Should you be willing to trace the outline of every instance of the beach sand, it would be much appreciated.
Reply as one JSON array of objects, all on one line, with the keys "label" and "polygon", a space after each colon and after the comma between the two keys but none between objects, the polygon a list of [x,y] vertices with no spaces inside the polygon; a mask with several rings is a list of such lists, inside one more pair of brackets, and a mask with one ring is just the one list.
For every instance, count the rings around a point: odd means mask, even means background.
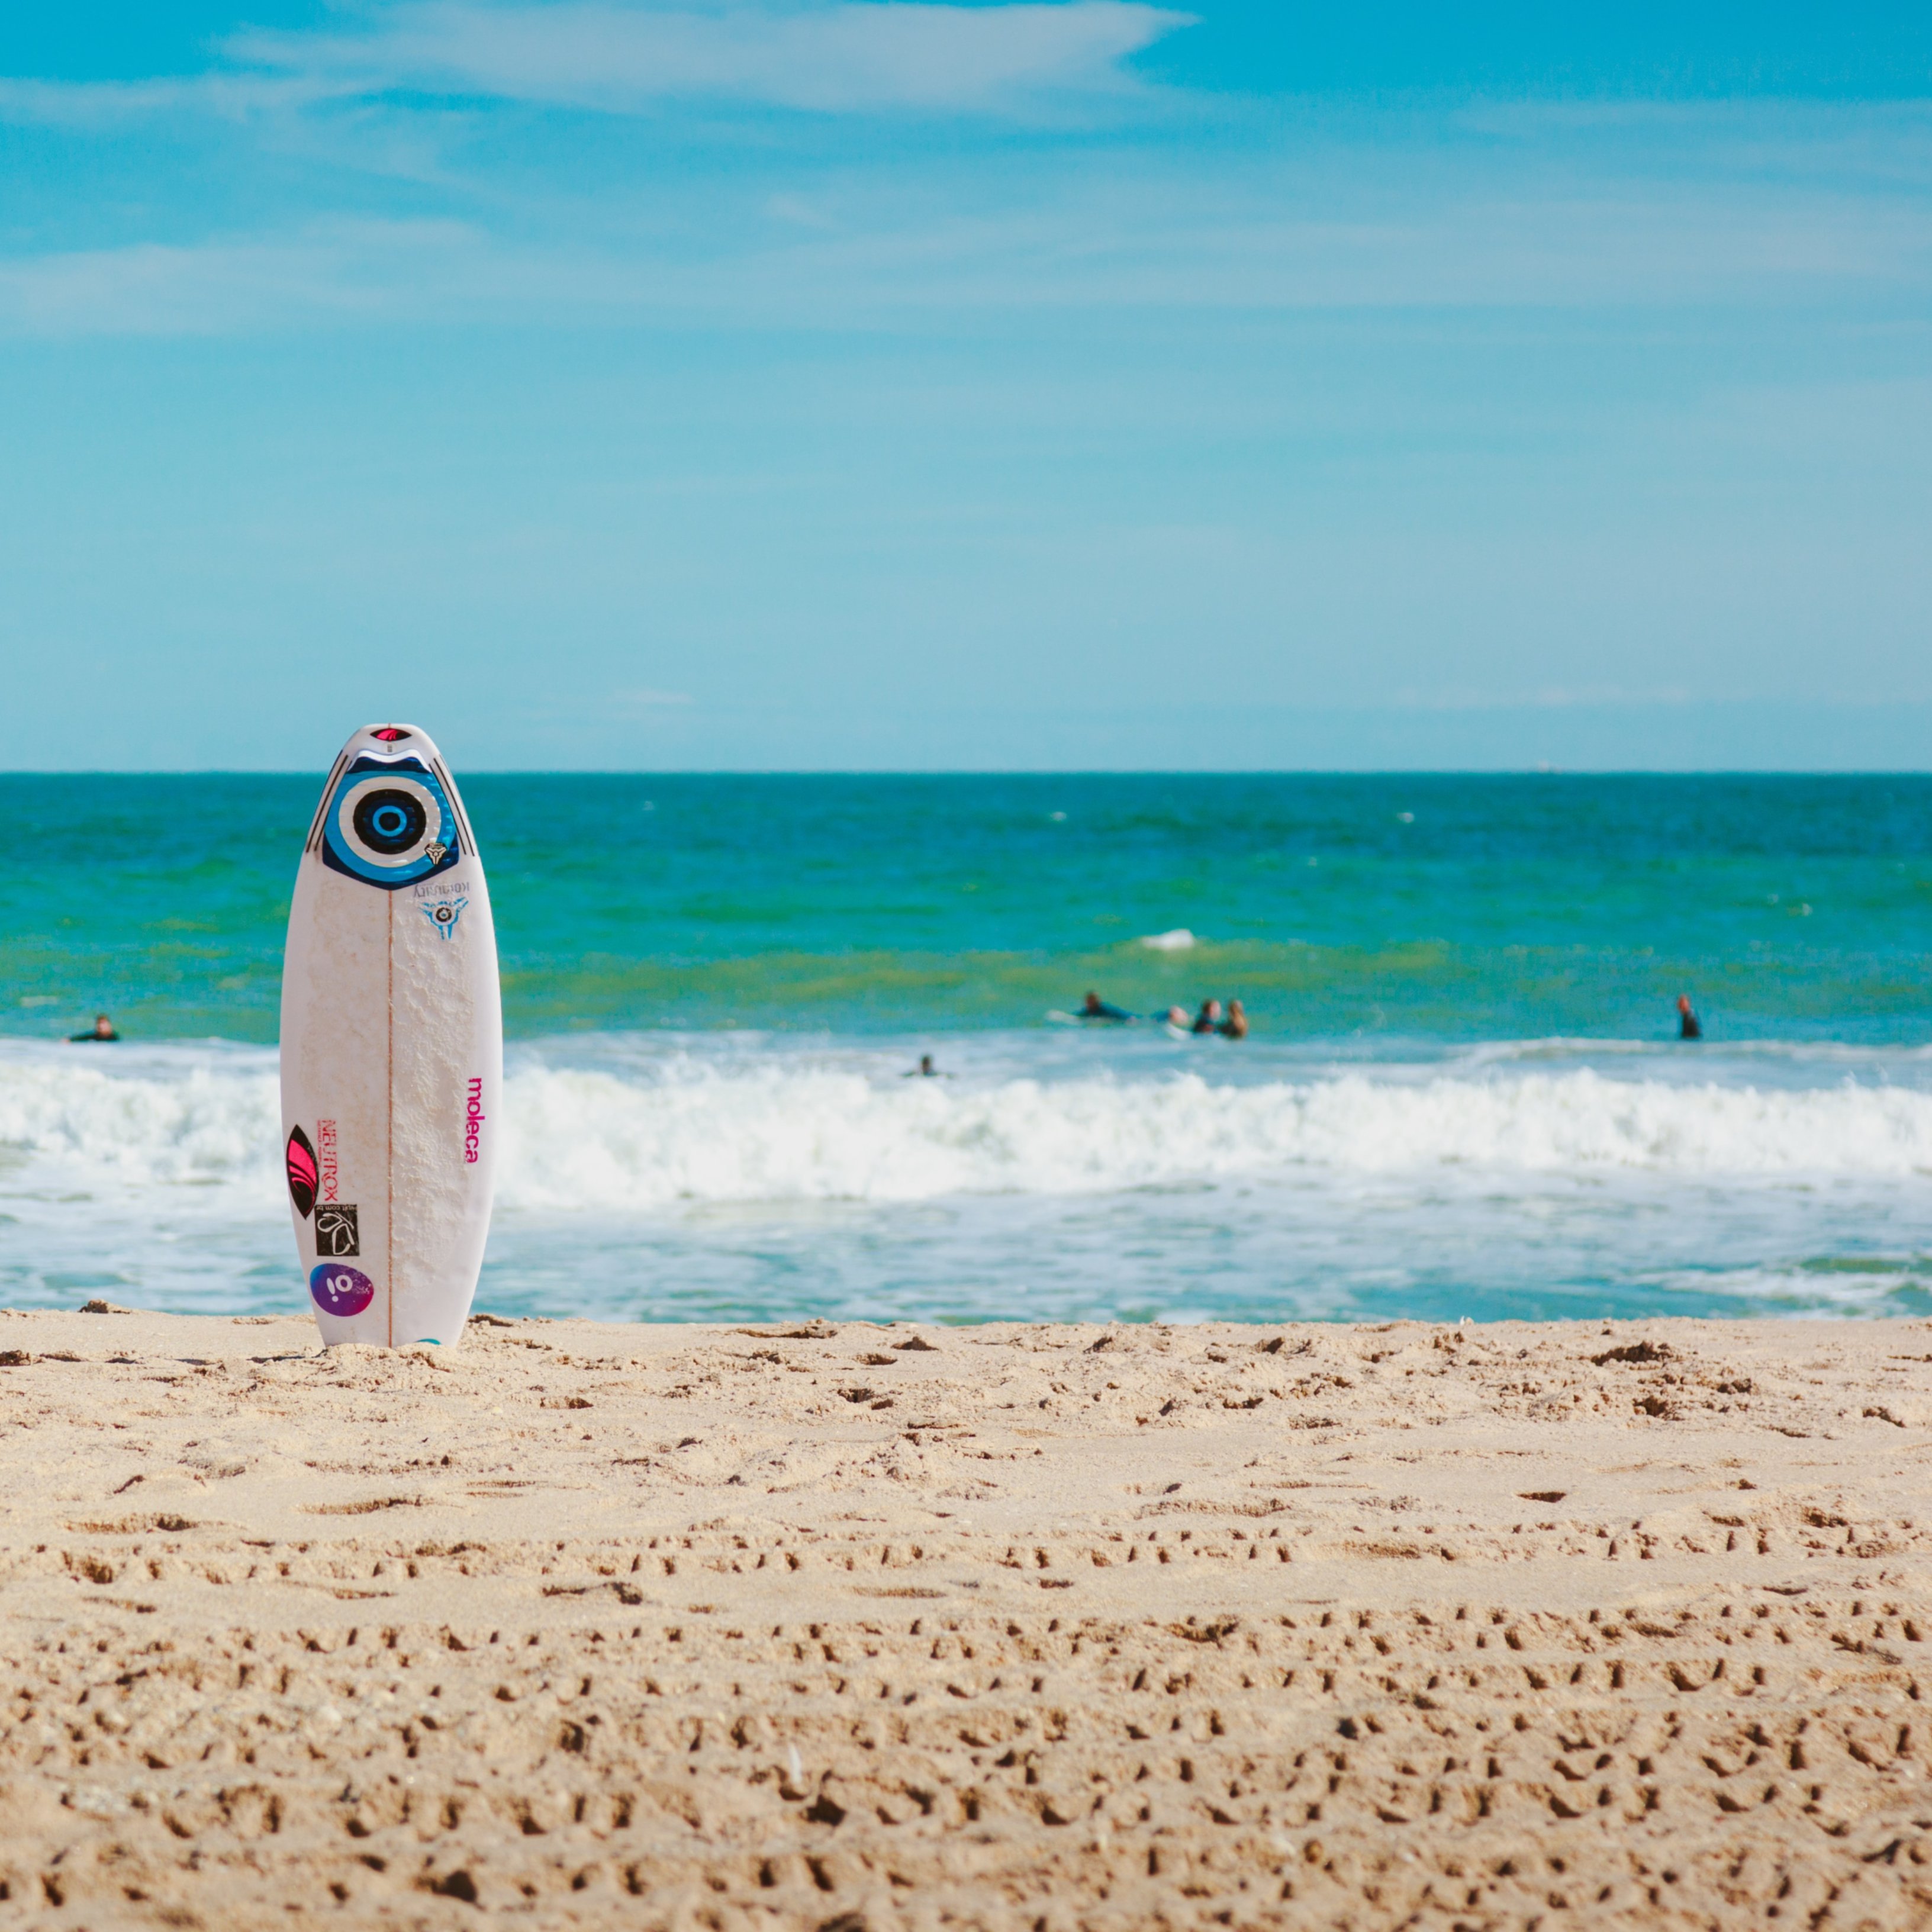
[{"label": "beach sand", "polygon": [[460,1352],[322,1352],[310,1323],[106,1313],[1,1317],[0,1926],[353,1924],[892,1928],[1932,1925],[1932,1324],[1644,1323],[1486,1326],[688,1328],[526,1321],[476,1326]]}]

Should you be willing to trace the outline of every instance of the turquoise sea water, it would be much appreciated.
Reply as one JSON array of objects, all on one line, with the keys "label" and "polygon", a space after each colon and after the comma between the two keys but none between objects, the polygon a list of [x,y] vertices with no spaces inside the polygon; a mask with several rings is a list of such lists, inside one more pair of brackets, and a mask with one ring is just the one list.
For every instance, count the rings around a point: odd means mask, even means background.
[{"label": "turquoise sea water", "polygon": [[[1932,778],[463,776],[493,886],[511,1054],[508,1161],[484,1304],[639,1315],[1287,1315],[1932,1310]],[[0,1298],[70,1304],[79,1289],[178,1307],[300,1304],[274,1169],[273,1057],[283,920],[320,772],[310,776],[0,776]],[[1138,1014],[1235,994],[1252,1018],[1249,1042],[1174,1040],[1155,1024],[1091,1030],[1052,1021],[1090,987]],[[127,1036],[111,1050],[53,1045],[105,1009]],[[1676,994],[1695,999],[1709,1036],[1695,1048],[1672,1040]],[[952,1078],[902,1080],[922,1051]]]},{"label": "turquoise sea water", "polygon": [[[1932,1038],[1932,778],[1371,776],[657,777],[475,775],[463,781],[496,898],[511,1034],[670,1027],[891,1030],[1031,1025],[1097,980],[1122,1004],[1149,1008],[1238,986],[1268,1034],[1473,1041],[1558,1034],[1659,1037],[1678,990],[1695,993],[1725,1036],[1919,1043]],[[293,862],[319,788],[318,777],[0,776],[0,1029],[41,1036],[106,1005],[142,1036],[274,1041],[282,931]],[[1136,940],[1179,926],[1202,938],[1192,953],[1153,953]]]}]

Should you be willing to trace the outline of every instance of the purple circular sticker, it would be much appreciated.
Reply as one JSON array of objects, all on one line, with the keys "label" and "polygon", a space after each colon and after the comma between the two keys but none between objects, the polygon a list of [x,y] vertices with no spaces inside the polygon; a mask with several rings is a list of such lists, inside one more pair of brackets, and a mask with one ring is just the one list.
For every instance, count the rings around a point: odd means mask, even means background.
[{"label": "purple circular sticker", "polygon": [[368,1308],[374,1298],[374,1287],[371,1280],[358,1270],[340,1262],[326,1262],[315,1267],[310,1275],[311,1295],[317,1306],[326,1314],[344,1318],[356,1316]]}]

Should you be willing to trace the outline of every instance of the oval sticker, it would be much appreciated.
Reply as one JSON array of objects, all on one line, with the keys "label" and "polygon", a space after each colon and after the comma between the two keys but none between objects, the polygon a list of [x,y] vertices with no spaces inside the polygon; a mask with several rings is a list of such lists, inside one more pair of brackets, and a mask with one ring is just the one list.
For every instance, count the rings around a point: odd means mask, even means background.
[{"label": "oval sticker", "polygon": [[358,1270],[340,1262],[328,1262],[316,1266],[311,1272],[310,1286],[313,1300],[324,1312],[345,1318],[360,1313],[368,1308],[374,1298],[374,1286],[370,1279]]}]

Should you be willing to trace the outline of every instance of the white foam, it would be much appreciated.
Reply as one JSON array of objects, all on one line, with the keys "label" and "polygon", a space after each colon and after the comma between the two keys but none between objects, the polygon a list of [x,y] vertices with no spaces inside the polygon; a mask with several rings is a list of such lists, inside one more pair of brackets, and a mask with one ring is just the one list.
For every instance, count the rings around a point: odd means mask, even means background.
[{"label": "white foam", "polygon": [[[1932,1101],[1924,1065],[1906,1056],[1847,1066],[1766,1053],[1737,1062],[1659,1052],[1602,1056],[1607,1070],[1562,1060],[1557,1042],[1358,1066],[1118,1029],[953,1037],[940,1052],[954,1079],[901,1078],[910,1058],[935,1043],[640,1035],[550,1042],[515,1055],[505,1096],[497,1288],[620,1312],[640,1306],[709,1318],[796,1297],[901,1310],[1277,1309],[1370,1312],[1476,1293],[1486,1315],[1547,1294],[1555,1310],[1612,1306],[1622,1292],[1776,1311],[1910,1312],[1923,1297],[1932,1231]],[[288,1232],[273,1052],[215,1046],[101,1050],[0,1044],[0,1292],[63,1304],[88,1292],[178,1308],[254,1306],[256,1298],[301,1295]],[[716,1230],[783,1228],[782,1262]],[[911,1218],[876,1211],[920,1202],[949,1204]],[[885,1234],[882,1246],[831,1232],[864,1226]]]},{"label": "white foam", "polygon": [[1144,947],[1161,952],[1180,951],[1193,948],[1198,943],[1196,936],[1188,928],[1174,928],[1160,933],[1142,937],[1138,943]]},{"label": "white foam", "polygon": [[980,1090],[881,1084],[854,1072],[770,1067],[727,1072],[692,1065],[644,1083],[597,1071],[527,1068],[508,1082],[503,1198],[520,1205],[650,1208],[675,1201],[835,1198],[910,1201],[966,1192],[1076,1193],[1313,1167],[1376,1173],[1431,1167],[1533,1172],[1634,1170],[1712,1178],[1904,1175],[1932,1169],[1932,1096],[1912,1090],[1851,1087],[1792,1091],[1606,1079],[1589,1070],[1479,1082],[1450,1078],[1397,1086],[1358,1076],[1242,1087],[1216,1085],[1192,1072],[1154,1080],[1006,1081]]},{"label": "white foam", "polygon": [[[1379,1173],[1436,1168],[1528,1172],[1632,1171],[1700,1177],[1903,1176],[1932,1171],[1932,1094],[1853,1084],[1795,1090],[1609,1078],[1589,1070],[1394,1082],[1365,1072],[1234,1086],[1190,1072],[1142,1078],[1005,1078],[982,1084],[903,1082],[779,1052],[724,1064],[681,1054],[623,1072],[526,1064],[506,1083],[502,1198],[508,1205],[649,1208],[680,1200],[916,1200],[968,1192],[1081,1193],[1297,1168]],[[228,1185],[272,1198],[278,1114],[269,1057],[145,1066],[130,1072],[43,1056],[0,1061],[0,1139],[44,1172],[141,1186]]]},{"label": "white foam", "polygon": [[43,1179],[117,1182],[124,1186],[238,1184],[273,1198],[279,1130],[279,1103],[273,1054],[184,1049],[136,1056],[91,1046],[65,1050],[14,1052],[0,1058],[0,1146],[12,1150],[30,1175]]}]

